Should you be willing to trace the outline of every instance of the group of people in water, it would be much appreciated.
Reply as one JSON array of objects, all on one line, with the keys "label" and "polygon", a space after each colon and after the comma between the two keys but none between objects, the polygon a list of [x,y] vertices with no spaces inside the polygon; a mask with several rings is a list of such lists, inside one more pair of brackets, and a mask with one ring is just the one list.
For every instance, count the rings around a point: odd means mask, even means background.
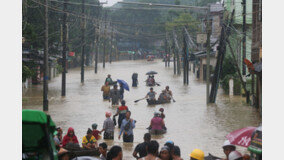
[{"label": "group of people in water", "polygon": [[[109,74],[105,81],[105,85],[102,86],[101,91],[103,91],[103,98],[112,101],[112,105],[122,104],[117,109],[116,113],[112,116],[112,112],[105,112],[105,118],[101,131],[97,129],[98,125],[96,123],[92,124],[91,128],[88,128],[86,134],[82,139],[81,145],[83,149],[90,150],[94,149],[99,151],[101,160],[123,160],[123,151],[121,147],[117,145],[112,146],[108,151],[108,145],[104,142],[98,144],[98,140],[102,139],[109,140],[114,140],[115,133],[114,132],[116,124],[120,130],[117,136],[120,141],[122,136],[123,142],[133,143],[134,139],[134,134],[133,130],[136,126],[136,120],[131,118],[131,112],[126,104],[123,96],[124,90],[122,85],[120,85],[120,89],[117,88],[116,82],[112,81],[111,76]],[[148,128],[149,132],[144,134],[144,142],[137,145],[132,154],[135,159],[142,160],[182,160],[179,146],[175,145],[173,141],[168,141],[163,145],[159,152],[159,143],[155,140],[151,140],[151,135],[158,134],[162,134],[166,133],[167,129],[164,122],[165,117],[164,108],[160,108],[159,110],[154,112],[153,117]],[[58,128],[54,136],[54,141],[58,150],[68,149],[68,146],[75,146],[80,147],[79,142],[74,130],[71,126],[68,130],[66,135],[62,138],[63,132],[61,128]],[[249,156],[247,155],[242,156],[240,152],[236,151],[236,146],[232,145],[229,141],[225,141],[223,148],[226,158],[219,160],[249,160]],[[158,101],[171,101],[173,94],[168,85],[158,97]],[[189,155],[191,160],[204,160],[205,156],[203,151],[199,149],[194,149]],[[152,101],[156,101],[156,93],[152,87],[145,97]],[[109,84],[113,84],[113,89],[111,89]],[[116,122],[116,116],[118,116],[118,125]]]}]

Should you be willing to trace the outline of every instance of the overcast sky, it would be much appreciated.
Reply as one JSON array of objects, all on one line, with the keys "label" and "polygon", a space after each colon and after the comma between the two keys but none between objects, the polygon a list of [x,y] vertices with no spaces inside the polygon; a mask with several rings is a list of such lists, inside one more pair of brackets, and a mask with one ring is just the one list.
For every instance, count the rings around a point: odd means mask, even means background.
[{"label": "overcast sky", "polygon": [[111,6],[118,2],[118,1],[122,1],[123,0],[100,0],[100,2],[106,2],[107,1],[108,3],[109,4],[104,4],[104,6]]}]

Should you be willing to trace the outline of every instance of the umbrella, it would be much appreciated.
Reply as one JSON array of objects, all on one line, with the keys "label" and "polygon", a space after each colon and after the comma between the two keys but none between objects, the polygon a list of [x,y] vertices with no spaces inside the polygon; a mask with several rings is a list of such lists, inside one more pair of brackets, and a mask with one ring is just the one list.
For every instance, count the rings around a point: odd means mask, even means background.
[{"label": "umbrella", "polygon": [[129,87],[127,83],[128,82],[126,82],[123,80],[117,79],[117,82],[121,84],[123,84],[123,88],[127,90],[128,91],[129,91]]},{"label": "umbrella", "polygon": [[150,71],[145,74],[147,75],[158,74],[158,73],[154,71]]},{"label": "umbrella", "polygon": [[232,144],[240,146],[247,147],[250,145],[252,133],[256,130],[256,127],[246,127],[241,129],[240,129],[232,132],[227,135],[226,137],[230,142]]}]

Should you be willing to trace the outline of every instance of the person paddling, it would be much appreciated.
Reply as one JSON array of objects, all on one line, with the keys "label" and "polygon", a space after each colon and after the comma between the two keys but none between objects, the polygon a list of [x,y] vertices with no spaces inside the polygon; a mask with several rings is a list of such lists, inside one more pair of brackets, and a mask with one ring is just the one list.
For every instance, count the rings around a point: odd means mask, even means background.
[{"label": "person paddling", "polygon": [[156,101],[155,95],[158,94],[153,90],[152,86],[150,89],[150,93],[149,91],[145,97],[146,98],[147,98],[151,101]]},{"label": "person paddling", "polygon": [[172,96],[173,96],[172,92],[169,88],[169,86],[166,86],[165,90],[164,90],[168,100],[171,100]]}]

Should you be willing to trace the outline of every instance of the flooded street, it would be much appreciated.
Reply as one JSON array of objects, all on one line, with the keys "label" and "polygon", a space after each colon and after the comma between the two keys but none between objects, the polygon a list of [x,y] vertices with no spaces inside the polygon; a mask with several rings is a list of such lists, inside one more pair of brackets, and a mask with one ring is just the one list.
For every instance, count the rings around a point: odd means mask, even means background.
[{"label": "flooded street", "polygon": [[[167,140],[171,140],[181,148],[181,154],[184,159],[189,159],[188,155],[193,149],[198,148],[202,149],[206,155],[210,153],[217,156],[224,157],[222,147],[226,135],[231,131],[248,126],[258,126],[261,122],[261,118],[255,109],[245,103],[245,99],[238,96],[231,97],[222,95],[222,91],[219,89],[216,104],[206,106],[206,84],[195,79],[195,76],[190,71],[189,83],[188,87],[183,85],[183,76],[174,76],[173,72],[172,63],[170,68],[166,68],[160,59],[153,62],[148,62],[144,60],[137,61],[128,61],[114,62],[111,64],[106,63],[106,68],[102,69],[102,64],[99,63],[98,74],[94,74],[94,67],[89,67],[85,69],[85,82],[82,86],[80,82],[80,68],[70,69],[67,74],[66,97],[61,98],[61,75],[50,81],[49,86],[49,113],[56,125],[63,128],[64,135],[66,134],[68,127],[73,127],[80,143],[88,128],[89,129],[92,123],[97,123],[101,131],[106,111],[111,111],[114,115],[117,109],[112,107],[108,101],[104,101],[100,90],[105,80],[107,74],[111,74],[113,80],[122,79],[128,82],[129,86],[132,84],[131,74],[137,71],[139,84],[137,88],[130,88],[130,92],[126,91],[124,95],[127,105],[132,113],[131,117],[137,121],[134,131],[134,144],[123,144],[122,139],[118,141],[118,135],[119,131],[116,126],[114,141],[107,141],[108,145],[112,145],[117,144],[123,147],[124,159],[133,159],[132,154],[135,146],[139,143],[143,142],[143,136],[147,131],[146,129],[149,125],[154,112],[158,110],[160,107],[164,107],[166,116],[165,122],[168,129],[167,133],[161,136],[152,136],[152,138],[158,141],[162,146]],[[160,82],[161,86],[153,87],[158,95],[168,84],[173,93],[173,96],[176,101],[168,104],[152,106],[148,106],[146,100],[139,101],[137,104],[133,101],[144,97],[149,90],[144,81],[147,77],[145,73],[152,70],[159,73],[155,76],[156,82]],[[23,89],[23,109],[35,109],[42,110],[42,85],[32,85],[30,89]],[[243,152],[245,148],[238,147]],[[99,140],[100,143],[105,140]]]}]

